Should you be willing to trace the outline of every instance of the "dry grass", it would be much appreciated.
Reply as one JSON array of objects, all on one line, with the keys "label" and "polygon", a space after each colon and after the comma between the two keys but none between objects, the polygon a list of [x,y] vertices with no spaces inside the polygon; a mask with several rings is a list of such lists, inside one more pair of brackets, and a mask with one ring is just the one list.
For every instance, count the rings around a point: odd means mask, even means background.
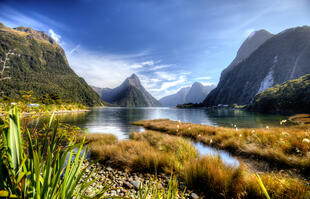
[{"label": "dry grass", "polygon": [[188,137],[205,144],[230,151],[235,154],[240,154],[248,156],[254,156],[258,158],[266,160],[284,168],[286,167],[302,169],[306,175],[310,174],[310,125],[299,125],[287,127],[274,127],[270,128],[248,129],[229,128],[221,127],[216,127],[204,125],[177,122],[166,119],[161,119],[159,120],[139,121],[133,123],[136,125],[140,125],[146,128],[163,132],[174,135]]},{"label": "dry grass", "polygon": [[298,115],[291,116],[289,119],[290,121],[295,122],[301,124],[310,124],[310,115],[308,114],[296,114]]},{"label": "dry grass", "polygon": [[[253,173],[249,173],[242,165],[238,168],[234,168],[226,165],[217,157],[205,156],[196,161],[187,163],[184,170],[182,172],[184,182],[189,186],[204,193],[211,198],[229,198],[265,198],[261,190]],[[289,198],[300,199],[309,197],[309,188],[301,181],[297,179],[282,176],[278,174],[261,173],[261,177],[266,187],[271,198]]]},{"label": "dry grass", "polygon": [[85,140],[90,143],[89,145],[92,156],[115,167],[122,168],[127,168],[135,171],[146,172],[163,172],[161,171],[169,172],[172,170],[177,170],[181,168],[185,161],[195,159],[198,153],[194,147],[190,142],[178,137],[174,137],[156,132],[149,131],[144,133],[133,133],[130,140],[117,141],[115,136],[107,134],[88,134]]},{"label": "dry grass", "polygon": [[[87,135],[86,139],[89,143],[91,154],[103,162],[122,169],[126,168],[132,171],[147,172],[165,172],[169,173],[173,171],[190,187],[194,190],[202,192],[209,198],[265,198],[261,191],[254,174],[249,172],[242,164],[238,168],[225,165],[220,158],[207,156],[200,157],[191,142],[183,138],[160,133],[153,131],[149,131],[142,133],[132,133],[129,140],[117,141],[116,137],[112,135],[98,134],[91,134]],[[268,191],[272,198],[289,198],[304,199],[309,198],[310,191],[303,181],[278,174],[273,174],[261,173],[261,177]]]}]

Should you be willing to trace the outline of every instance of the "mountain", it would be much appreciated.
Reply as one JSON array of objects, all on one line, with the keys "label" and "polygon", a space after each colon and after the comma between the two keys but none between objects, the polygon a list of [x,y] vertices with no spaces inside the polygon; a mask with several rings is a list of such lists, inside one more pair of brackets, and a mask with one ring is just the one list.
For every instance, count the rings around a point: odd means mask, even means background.
[{"label": "mountain", "polygon": [[221,77],[224,78],[226,74],[234,68],[234,66],[235,66],[243,60],[247,58],[254,51],[261,45],[266,41],[272,37],[274,35],[265,30],[262,29],[262,30],[255,31],[250,34],[247,39],[243,42],[241,46],[237,52],[237,55],[228,67],[222,71]]},{"label": "mountain", "polygon": [[210,86],[204,86],[200,83],[199,82],[195,82],[191,87],[187,87],[180,89],[177,93],[164,97],[159,100],[160,101],[162,105],[170,107],[175,106],[179,105],[177,104],[194,103],[201,103],[206,97],[211,90],[215,88],[216,87],[212,85]]},{"label": "mountain", "polygon": [[186,88],[181,88],[177,93],[167,96],[164,97],[159,100],[162,105],[165,106],[169,107],[173,107],[179,104],[184,104],[185,102],[186,97],[191,87],[184,87]]},{"label": "mountain", "polygon": [[[241,61],[223,74],[217,87],[206,98],[203,103],[206,106],[212,106],[220,104],[248,104],[254,97],[258,93],[264,91],[264,90],[277,84],[280,84],[288,80],[295,79],[303,75],[310,73],[310,27],[306,26],[288,29],[268,39],[255,50],[246,58]],[[253,39],[255,35],[254,36],[249,39]]]},{"label": "mountain", "polygon": [[206,97],[210,92],[210,91],[214,89],[216,87],[213,85],[209,86],[205,86],[198,82],[195,82],[191,87],[185,99],[185,103],[201,103]]},{"label": "mountain", "polygon": [[[0,23],[0,59],[4,61],[7,54],[9,53],[7,61],[8,68],[5,69],[3,77],[8,77],[0,82],[0,88],[2,96],[9,97],[15,99],[19,99],[22,91],[26,91],[33,90],[33,97],[41,97],[46,94],[57,95],[64,101],[67,101],[81,103],[87,105],[101,105],[102,101],[100,98],[85,81],[84,79],[76,75],[74,71],[70,67],[66,58],[64,50],[58,45],[56,41],[42,31],[38,31],[31,28],[20,27],[12,29],[7,27]],[[2,70],[2,63],[0,66]]]},{"label": "mountain", "polygon": [[[160,102],[159,102],[150,94],[149,94],[141,84],[139,79],[137,75],[133,74],[125,80],[121,85],[113,89],[108,89],[106,88],[101,90],[101,93],[98,94],[101,96],[101,99],[112,104],[119,105],[117,106],[132,107],[146,107],[161,106]],[[98,87],[97,89],[94,90],[98,90]]]},{"label": "mountain", "polygon": [[273,113],[279,112],[280,113],[310,113],[310,74],[309,74],[294,80],[290,80],[280,85],[276,85],[273,87],[269,88],[262,92],[257,94],[254,98],[253,102],[248,105],[248,109],[255,111]]}]

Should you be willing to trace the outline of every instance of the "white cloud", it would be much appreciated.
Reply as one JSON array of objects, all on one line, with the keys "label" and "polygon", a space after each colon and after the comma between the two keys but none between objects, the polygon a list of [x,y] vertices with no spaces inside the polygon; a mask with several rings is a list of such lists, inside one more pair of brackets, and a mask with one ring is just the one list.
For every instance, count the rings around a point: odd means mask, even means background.
[{"label": "white cloud", "polygon": [[162,69],[167,68],[173,65],[158,65],[153,67],[149,70],[152,71],[158,70]]},{"label": "white cloud", "polygon": [[53,38],[58,44],[61,38],[61,36],[57,34],[51,29],[49,29],[49,33],[52,38]]},{"label": "white cloud", "polygon": [[158,76],[157,77],[161,78],[159,79],[170,81],[175,80],[177,79],[177,75],[175,73],[173,74],[166,72],[157,72],[153,73]]},{"label": "white cloud", "polygon": [[147,66],[145,65],[152,66],[156,63],[152,60],[150,60],[148,61],[143,62],[140,64]]},{"label": "white cloud", "polygon": [[147,66],[154,66],[155,62],[152,60],[148,60],[150,61],[145,61],[140,63],[136,63],[132,65],[131,64],[131,68],[135,69],[139,69]]},{"label": "white cloud", "polygon": [[210,76],[203,76],[205,77],[200,77],[194,78],[197,80],[209,80],[213,78]]},{"label": "white cloud", "polygon": [[133,69],[136,69],[143,68],[143,65],[141,64],[133,64],[129,66]]},{"label": "white cloud", "polygon": [[212,82],[199,82],[205,86],[213,86],[211,85],[216,86],[216,84]]},{"label": "white cloud", "polygon": [[129,76],[133,73],[137,73],[137,70],[132,67],[134,64],[132,60],[123,57],[127,57],[128,56],[118,55],[109,55],[99,52],[95,52],[89,51],[79,46],[78,48],[76,47],[68,52],[73,52],[67,54],[69,63],[72,68],[76,71],[78,75],[86,79],[89,84],[100,87],[104,87],[113,88],[119,86],[123,82],[125,78]]},{"label": "white cloud", "polygon": [[177,80],[173,81],[170,81],[162,83],[160,88],[156,88],[150,90],[156,92],[157,92],[166,90],[170,88],[171,87],[173,87],[181,84],[185,82],[186,81],[186,77],[182,75],[183,76],[180,76]]}]

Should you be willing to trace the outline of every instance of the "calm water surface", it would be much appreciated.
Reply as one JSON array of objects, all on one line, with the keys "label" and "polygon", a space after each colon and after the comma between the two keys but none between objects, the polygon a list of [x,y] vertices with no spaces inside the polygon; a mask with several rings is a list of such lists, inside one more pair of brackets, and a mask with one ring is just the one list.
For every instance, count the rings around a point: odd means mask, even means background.
[{"label": "calm water surface", "polygon": [[246,127],[251,128],[271,126],[277,126],[282,119],[287,119],[283,116],[277,115],[265,115],[238,110],[228,109],[215,110],[207,109],[193,109],[161,108],[130,108],[114,107],[112,108],[95,108],[90,111],[91,112],[67,114],[59,116],[61,121],[79,126],[83,129],[88,129],[88,133],[111,133],[116,135],[120,139],[126,139],[131,131],[142,131],[144,128],[131,125],[132,122],[140,120],[153,119],[161,119],[165,118],[173,120],[179,120],[182,122],[189,122],[197,124],[203,124],[217,126],[233,127],[235,125],[239,128],[244,128]]},{"label": "calm water surface", "polygon": [[[203,124],[217,126],[233,127],[235,125],[239,128],[253,128],[271,126],[278,126],[280,121],[287,118],[279,115],[265,115],[238,110],[230,109],[188,109],[166,108],[161,107],[159,108],[130,108],[115,107],[111,108],[93,108],[90,112],[59,115],[60,121],[78,126],[83,129],[87,129],[88,133],[110,133],[115,135],[120,139],[127,139],[130,133],[134,131],[141,131],[145,130],[141,127],[131,125],[132,122],[140,120],[153,119],[161,119],[165,118],[173,120],[179,120],[183,122],[187,122],[199,124]],[[201,155],[219,155],[225,163],[234,166],[239,165],[238,160],[234,158],[228,153],[224,151],[214,149],[211,147],[205,146],[200,143],[193,143]]]}]

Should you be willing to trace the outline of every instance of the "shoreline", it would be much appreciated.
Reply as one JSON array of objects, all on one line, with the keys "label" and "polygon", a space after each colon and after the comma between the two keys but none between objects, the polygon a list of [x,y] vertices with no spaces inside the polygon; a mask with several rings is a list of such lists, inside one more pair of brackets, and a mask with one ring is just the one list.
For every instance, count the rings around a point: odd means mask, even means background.
[{"label": "shoreline", "polygon": [[[281,139],[288,139],[290,135],[295,129],[288,130],[289,126],[282,130],[281,127],[275,127],[276,130],[259,128],[247,129],[235,129],[223,127],[216,127],[189,123],[185,123],[163,119],[159,119],[157,120],[145,120],[133,122],[133,125],[141,126],[148,130],[157,131],[166,134],[189,138],[195,142],[199,142],[204,145],[219,150],[223,150],[232,154],[235,158],[243,160],[248,163],[252,160],[254,168],[261,167],[260,165],[269,172],[287,171],[288,173],[307,178],[307,181],[310,181],[310,178],[308,174],[309,168],[306,162],[309,162],[308,153],[299,159],[293,154],[283,154],[277,151],[281,149],[275,142],[271,145],[266,144],[264,148],[260,148],[261,139],[267,139],[268,143],[270,142],[266,136],[274,136],[272,138],[276,137],[278,143],[279,139],[276,134],[274,135],[275,131],[280,131],[279,135]],[[305,146],[307,139],[307,133],[304,132],[301,139],[301,143]],[[259,142],[255,143],[257,139]],[[293,141],[292,144],[296,144]]]},{"label": "shoreline", "polygon": [[[39,113],[35,112],[24,112],[19,114],[21,114],[23,118],[27,118],[32,116],[37,117],[41,117],[39,116],[45,115],[45,114],[50,116],[51,115],[54,113],[56,115],[67,114],[72,113],[76,113],[89,112],[92,110],[86,109],[82,109],[78,110],[64,110],[54,111],[54,112],[52,111],[48,111],[38,112]],[[0,113],[0,117],[6,116],[2,113]]]},{"label": "shoreline", "polygon": [[[98,185],[97,189],[103,188],[104,184],[109,184],[112,188],[107,192],[107,196],[126,197],[134,198],[138,194],[140,183],[143,187],[149,184],[154,184],[158,183],[157,186],[167,188],[171,177],[163,173],[155,174],[134,172],[130,172],[125,170],[117,169],[104,164],[97,162],[93,162],[96,160],[90,159],[91,160],[85,159],[81,167],[88,167],[88,168],[83,176],[85,177],[91,174],[91,179],[89,180],[97,179],[97,181],[88,187],[87,192],[91,193]],[[185,189],[185,194],[187,195],[186,199],[195,199],[204,198],[199,196],[195,193],[186,188],[185,184],[178,180],[178,189],[181,194]]]}]

